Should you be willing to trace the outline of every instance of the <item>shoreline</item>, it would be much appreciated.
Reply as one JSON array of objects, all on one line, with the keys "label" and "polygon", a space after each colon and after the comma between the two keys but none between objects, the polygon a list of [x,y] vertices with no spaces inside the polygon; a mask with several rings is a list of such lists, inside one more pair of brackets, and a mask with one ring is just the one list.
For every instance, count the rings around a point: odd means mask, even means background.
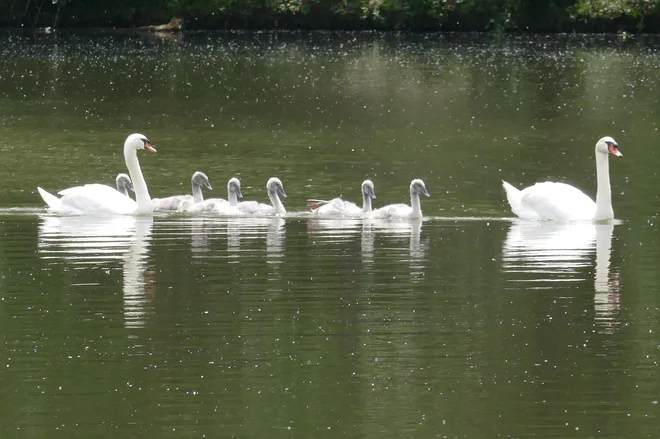
[{"label": "shoreline", "polygon": [[64,30],[105,29],[163,32],[232,30],[241,31],[271,31],[275,30],[304,31],[477,32],[500,34],[524,34],[599,33],[660,34],[660,5],[632,4],[626,0],[553,0],[543,4],[530,0],[517,0],[501,4],[487,0],[444,0],[440,2],[428,0],[397,0],[392,2],[383,0],[293,0],[268,6],[261,0],[242,0],[238,3],[228,0],[181,0],[169,5],[147,0],[129,7],[132,2],[127,1],[120,5],[108,0],[99,0],[98,6],[65,0],[53,0],[36,7],[39,2],[27,2],[25,8],[14,8],[14,1],[7,13],[0,13],[0,29],[60,29]]},{"label": "shoreline", "polygon": [[240,28],[187,28],[175,31],[146,29],[147,26],[131,27],[94,26],[84,27],[57,27],[47,26],[32,28],[27,27],[5,26],[0,26],[0,33],[23,33],[27,34],[44,33],[127,33],[148,35],[153,34],[188,35],[196,35],[206,33],[215,33],[238,34],[246,33],[259,34],[273,33],[290,34],[346,34],[376,35],[380,34],[385,35],[477,35],[500,36],[594,36],[602,35],[634,37],[655,36],[660,36],[660,30],[656,32],[648,31],[641,32],[621,30],[615,31],[556,31],[552,32],[532,31],[504,31],[445,29],[438,30],[420,29],[393,29],[371,28],[288,28],[284,27],[274,28],[254,28],[250,27]]}]

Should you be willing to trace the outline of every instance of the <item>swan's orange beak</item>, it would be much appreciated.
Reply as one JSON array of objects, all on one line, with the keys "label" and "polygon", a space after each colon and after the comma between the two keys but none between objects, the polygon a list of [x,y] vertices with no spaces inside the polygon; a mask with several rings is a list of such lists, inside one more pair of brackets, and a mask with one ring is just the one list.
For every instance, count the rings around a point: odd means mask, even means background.
[{"label": "swan's orange beak", "polygon": [[145,144],[145,149],[148,151],[153,152],[157,152],[157,150],[147,141]]},{"label": "swan's orange beak", "polygon": [[613,144],[610,144],[608,150],[609,152],[615,156],[620,157],[622,157],[622,154],[618,149],[617,145]]}]

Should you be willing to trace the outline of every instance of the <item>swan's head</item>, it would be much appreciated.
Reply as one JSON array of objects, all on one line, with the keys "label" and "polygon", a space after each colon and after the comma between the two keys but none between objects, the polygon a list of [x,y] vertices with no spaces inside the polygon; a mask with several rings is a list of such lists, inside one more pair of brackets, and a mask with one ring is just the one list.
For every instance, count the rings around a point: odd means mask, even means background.
[{"label": "swan's head", "polygon": [[596,146],[596,151],[601,153],[606,154],[610,153],[615,156],[620,157],[622,156],[622,153],[619,151],[617,142],[611,137],[608,136],[601,138],[598,142]]},{"label": "swan's head", "polygon": [[144,149],[151,152],[156,152],[156,149],[152,147],[151,143],[147,137],[139,133],[135,133],[128,136],[125,142],[125,149],[130,148],[135,150]]},{"label": "swan's head", "polygon": [[243,198],[243,196],[241,190],[240,180],[238,178],[234,177],[229,180],[227,187],[228,192],[235,193],[238,199],[239,198]]},{"label": "swan's head", "polygon": [[191,181],[192,185],[198,187],[202,187],[202,186],[212,191],[212,187],[207,176],[202,172],[198,171],[193,174]]},{"label": "swan's head", "polygon": [[374,185],[372,181],[368,179],[363,182],[361,186],[363,195],[367,195],[372,199],[376,199],[376,197],[374,189]]},{"label": "swan's head", "polygon": [[411,195],[418,194],[423,194],[428,197],[430,197],[430,195],[427,190],[423,181],[424,180],[418,179],[414,179],[411,183],[410,187],[410,191]]},{"label": "swan's head", "polygon": [[116,178],[116,186],[118,191],[124,194],[128,195],[128,189],[134,192],[134,188],[131,180],[129,176],[124,173],[119,173]]},{"label": "swan's head", "polygon": [[277,195],[281,196],[285,198],[288,197],[284,191],[283,185],[279,178],[273,177],[268,180],[266,187],[269,195]]}]

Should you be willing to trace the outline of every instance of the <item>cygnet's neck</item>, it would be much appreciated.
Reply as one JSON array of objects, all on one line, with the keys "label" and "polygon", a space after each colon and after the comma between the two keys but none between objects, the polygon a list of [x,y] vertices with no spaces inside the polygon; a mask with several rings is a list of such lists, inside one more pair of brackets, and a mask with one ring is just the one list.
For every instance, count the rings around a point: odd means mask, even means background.
[{"label": "cygnet's neck", "polygon": [[117,191],[121,193],[122,195],[129,196],[128,189],[128,188],[123,182],[119,181],[116,182],[116,187]]},{"label": "cygnet's neck", "polygon": [[125,162],[129,171],[130,177],[133,183],[134,191],[136,195],[137,209],[137,213],[153,213],[153,207],[146,183],[141,170],[137,156],[137,150],[130,147],[125,147],[124,150]]},{"label": "cygnet's neck", "polygon": [[282,214],[286,213],[286,210],[277,193],[269,191],[269,196],[271,203],[274,208],[274,213],[277,214]]},{"label": "cygnet's neck", "polygon": [[597,184],[596,205],[596,210],[593,221],[614,219],[614,217],[612,205],[608,155],[597,151],[595,152],[596,159]]},{"label": "cygnet's neck", "polygon": [[364,213],[368,213],[372,211],[372,201],[371,197],[367,192],[363,192],[363,207],[362,212]]},{"label": "cygnet's neck", "polygon": [[411,189],[410,196],[411,194],[411,205],[412,209],[411,218],[417,219],[422,217],[421,204],[419,193]]},{"label": "cygnet's neck", "polygon": [[202,192],[201,187],[199,184],[194,181],[192,183],[192,190],[193,200],[195,204],[203,202],[203,196]]},{"label": "cygnet's neck", "polygon": [[237,206],[238,204],[238,197],[235,191],[232,191],[232,190],[228,188],[228,201],[230,206]]}]

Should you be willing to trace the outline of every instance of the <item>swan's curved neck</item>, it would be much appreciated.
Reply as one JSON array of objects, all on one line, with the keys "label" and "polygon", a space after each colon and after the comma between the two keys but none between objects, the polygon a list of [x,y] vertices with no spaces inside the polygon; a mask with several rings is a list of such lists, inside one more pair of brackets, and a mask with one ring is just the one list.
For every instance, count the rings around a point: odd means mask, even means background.
[{"label": "swan's curved neck", "polygon": [[274,212],[277,214],[282,214],[286,213],[286,210],[277,193],[273,192],[269,192],[269,196],[271,203],[275,210]]},{"label": "swan's curved neck", "polygon": [[134,149],[125,147],[124,152],[125,160],[134,188],[136,196],[137,208],[137,213],[153,213],[153,207],[146,183],[142,174],[137,155],[137,151]]},{"label": "swan's curved neck", "polygon": [[412,211],[411,218],[422,218],[421,203],[419,193],[415,192],[411,190],[411,203]]},{"label": "swan's curved neck", "polygon": [[614,217],[612,205],[608,155],[596,151],[597,190],[596,201],[596,210],[593,221],[613,219]]},{"label": "swan's curved neck", "polygon": [[363,192],[363,210],[362,208],[363,213],[368,213],[372,211],[372,202],[371,198],[369,194],[365,192]]},{"label": "swan's curved neck", "polygon": [[237,206],[238,204],[238,197],[235,191],[233,191],[230,189],[228,189],[228,201],[231,207],[232,206]]},{"label": "swan's curved neck", "polygon": [[203,202],[203,196],[202,192],[201,187],[200,185],[194,182],[192,182],[192,191],[193,199],[194,203],[199,203]]}]

